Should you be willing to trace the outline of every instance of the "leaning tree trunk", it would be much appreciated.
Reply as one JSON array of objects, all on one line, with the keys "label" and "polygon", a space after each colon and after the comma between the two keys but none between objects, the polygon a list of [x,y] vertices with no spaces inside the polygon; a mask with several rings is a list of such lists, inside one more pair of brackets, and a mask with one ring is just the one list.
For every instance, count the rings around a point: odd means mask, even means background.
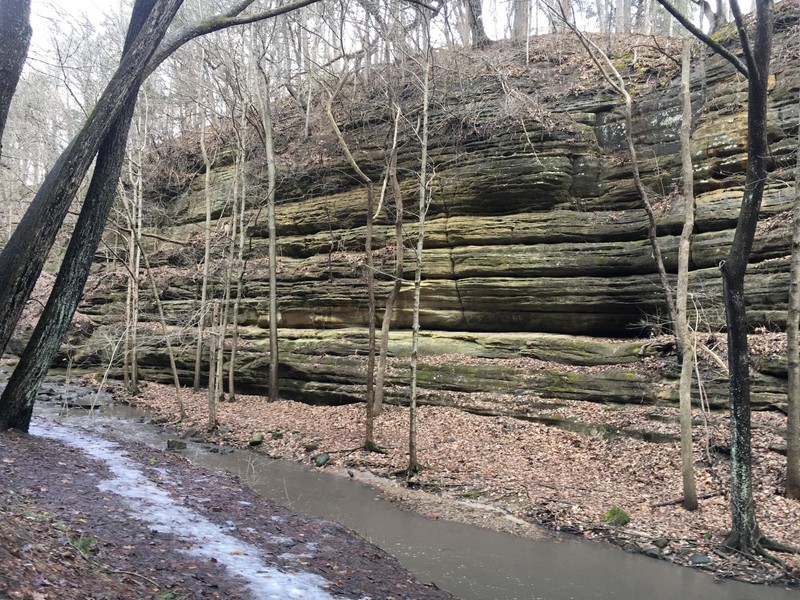
[{"label": "leaning tree trunk", "polygon": [[0,46],[0,156],[2,156],[2,138],[10,107],[26,58],[32,33],[30,22],[30,0],[0,0],[0,39],[4,40]]},{"label": "leaning tree trunk", "polygon": [[86,173],[111,126],[132,93],[137,90],[148,61],[155,51],[183,0],[147,0],[154,8],[104,92],[84,126],[61,155],[41,186],[11,238],[0,255],[0,355],[4,351],[33,289],[71,203]]},{"label": "leaning tree trunk", "polygon": [[334,100],[341,91],[347,79],[346,68],[336,88],[330,95],[326,108],[327,116],[339,144],[349,163],[366,189],[367,197],[366,207],[367,215],[365,242],[365,257],[366,283],[368,295],[368,351],[366,381],[366,416],[364,449],[372,451],[377,450],[378,446],[374,443],[374,414],[373,414],[375,382],[375,328],[376,315],[374,281],[374,269],[372,251],[374,183],[371,178],[364,173],[353,156],[347,143],[334,117],[332,106]]},{"label": "leaning tree trunk", "polygon": [[[102,143],[84,204],[48,302],[0,400],[0,429],[15,428],[27,431],[38,389],[57,353],[79,301],[116,194],[117,185],[124,161],[127,138],[136,103],[136,95],[141,79],[141,75],[134,84],[121,110],[114,120]],[[138,0],[133,11],[123,53],[125,57],[157,0]]]}]

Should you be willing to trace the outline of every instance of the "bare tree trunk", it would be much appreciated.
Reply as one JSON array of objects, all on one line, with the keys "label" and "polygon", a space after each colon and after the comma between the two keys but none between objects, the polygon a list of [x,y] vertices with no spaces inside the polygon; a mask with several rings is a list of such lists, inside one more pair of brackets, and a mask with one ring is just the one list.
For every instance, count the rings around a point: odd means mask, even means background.
[{"label": "bare tree trunk", "polygon": [[[58,351],[78,304],[116,194],[117,186],[123,165],[128,134],[136,103],[136,91],[139,85],[135,85],[112,123],[100,146],[100,151],[82,210],[49,299],[31,338],[0,399],[0,429],[13,427],[27,431],[38,389]],[[153,7],[152,0],[138,0],[133,12],[123,52],[124,60]],[[134,82],[141,83],[141,77]]]},{"label": "bare tree trunk", "polygon": [[2,156],[2,138],[11,102],[24,66],[32,33],[30,22],[30,0],[0,0],[0,39],[4,40],[0,46],[0,156]]},{"label": "bare tree trunk", "polygon": [[[205,230],[204,258],[197,332],[193,389],[194,393],[200,390],[204,332],[208,315],[208,294],[211,253],[211,241],[212,209],[210,185],[211,179],[212,162],[209,156],[207,145],[207,113],[204,107],[201,117],[200,145],[204,168]],[[206,95],[204,90],[200,96]],[[210,364],[209,371],[214,367]]]},{"label": "bare tree trunk", "polygon": [[513,41],[526,41],[529,35],[530,13],[530,0],[513,0],[513,14],[512,37]]},{"label": "bare tree trunk", "polygon": [[482,17],[482,4],[481,0],[464,0],[470,25],[470,29],[472,40],[472,48],[482,48],[488,45],[490,41],[486,33]]},{"label": "bare tree trunk", "polygon": [[384,387],[387,362],[389,334],[394,304],[402,286],[403,276],[404,245],[403,240],[403,203],[402,194],[397,176],[397,141],[401,112],[401,108],[397,104],[394,120],[394,128],[393,141],[388,170],[388,175],[395,204],[395,269],[393,286],[387,299],[382,324],[378,363],[375,387],[375,399],[372,413],[377,416],[382,412],[384,396]]},{"label": "bare tree trunk", "polygon": [[374,269],[374,259],[372,249],[373,227],[374,184],[371,182],[367,184],[367,220],[365,242],[366,268],[366,282],[368,297],[368,347],[366,388],[367,412],[368,416],[366,424],[367,428],[364,447],[368,450],[377,450],[377,446],[374,441],[374,422],[375,382],[376,348],[376,307]]},{"label": "bare tree trunk", "polygon": [[147,257],[142,247],[140,238],[137,234],[136,243],[140,250],[145,266],[149,278],[152,294],[158,310],[159,319],[167,348],[168,354],[176,395],[176,400],[179,410],[179,417],[182,422],[186,417],[185,408],[182,399],[180,382],[175,359],[175,355],[170,338],[162,303],[160,297],[154,274]]},{"label": "bare tree trunk", "polygon": [[748,66],[749,79],[748,94],[748,162],[745,186],[739,217],[727,260],[721,266],[726,314],[730,381],[731,479],[732,530],[726,541],[726,545],[750,553],[760,544],[761,534],[756,519],[752,490],[751,415],[748,338],[744,290],[745,271],[752,248],[767,176],[767,161],[770,153],[766,134],[767,112],[767,90],[774,18],[773,0],[756,0],[757,23],[752,51],[744,31],[744,20],[739,11],[738,4],[732,4]]},{"label": "bare tree trunk", "polygon": [[684,37],[682,54],[681,91],[683,106],[683,120],[680,134],[683,177],[683,200],[684,222],[679,244],[678,277],[676,292],[676,334],[682,362],[679,395],[683,492],[683,506],[688,510],[696,510],[698,506],[693,461],[692,436],[692,413],[691,398],[692,376],[695,358],[689,330],[687,309],[689,264],[694,218],[693,168],[691,154],[692,111],[690,82],[691,68],[691,40]]},{"label": "bare tree trunk", "polygon": [[616,7],[616,18],[615,25],[616,33],[621,34],[627,34],[631,32],[631,0],[617,0]]},{"label": "bare tree trunk", "polygon": [[245,223],[244,218],[247,205],[247,188],[245,162],[246,158],[246,144],[245,140],[247,121],[247,102],[243,102],[238,137],[238,158],[239,165],[237,172],[240,179],[240,205],[238,211],[238,236],[236,266],[236,293],[233,306],[230,358],[228,376],[229,401],[234,403],[236,399],[235,384],[235,368],[238,348],[239,324],[239,317],[245,265],[243,260],[245,240]]},{"label": "bare tree trunk", "polygon": [[276,160],[273,139],[273,126],[271,106],[269,95],[270,87],[268,74],[262,69],[264,89],[259,95],[264,133],[265,152],[267,160],[268,190],[267,197],[267,213],[269,244],[268,250],[269,270],[269,326],[270,348],[269,383],[269,401],[277,401],[279,397],[278,376],[279,372],[278,323],[277,288],[277,237],[275,217],[276,185]]},{"label": "bare tree trunk", "polygon": [[411,382],[409,418],[409,441],[408,448],[409,460],[407,471],[409,475],[418,472],[420,467],[417,454],[417,371],[420,318],[422,255],[424,247],[425,220],[430,201],[428,185],[428,129],[429,107],[431,58],[429,21],[426,14],[424,18],[426,27],[425,34],[425,64],[423,80],[423,115],[421,137],[421,158],[419,188],[419,216],[415,263],[414,292],[412,326],[411,371]]},{"label": "bare tree trunk", "polygon": [[788,402],[787,429],[787,456],[786,497],[800,499],[800,139],[798,139],[795,175],[795,197],[793,210],[792,248],[790,274],[789,301],[787,323]]},{"label": "bare tree trunk", "polygon": [[374,183],[362,170],[354,158],[333,114],[332,103],[341,91],[347,79],[348,72],[346,67],[337,87],[330,95],[326,108],[328,118],[339,144],[349,163],[366,188],[367,194],[367,217],[365,243],[366,282],[368,294],[368,352],[366,382],[366,404],[365,449],[377,451],[378,447],[374,441],[374,417],[373,412],[375,384],[375,328],[376,315],[374,285],[374,269],[372,251]]},{"label": "bare tree trunk", "polygon": [[216,429],[218,424],[216,411],[217,403],[216,365],[217,357],[217,340],[215,336],[217,335],[216,326],[219,313],[218,301],[214,300],[211,303],[213,307],[212,310],[210,331],[209,352],[209,377],[207,393],[208,393],[208,430],[212,431]]}]

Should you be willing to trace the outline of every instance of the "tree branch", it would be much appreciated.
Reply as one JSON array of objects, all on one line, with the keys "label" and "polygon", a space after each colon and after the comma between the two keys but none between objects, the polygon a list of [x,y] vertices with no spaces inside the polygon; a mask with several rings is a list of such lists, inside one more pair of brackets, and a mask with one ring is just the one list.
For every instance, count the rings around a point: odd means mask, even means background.
[{"label": "tree branch", "polygon": [[[693,35],[707,45],[710,49],[730,62],[738,72],[749,78],[749,72],[747,66],[740,59],[693,24],[667,0],[657,0],[658,3],[666,10],[686,29]],[[731,2],[733,6],[735,0]]]},{"label": "tree branch", "polygon": [[737,0],[730,0],[731,11],[733,15],[746,63],[748,72],[753,74],[757,79],[759,76],[758,69],[754,59],[748,35],[744,24],[744,20]]},{"label": "tree branch", "polygon": [[198,37],[234,26],[248,24],[276,17],[316,3],[321,0],[300,0],[269,10],[241,16],[242,12],[252,4],[255,0],[244,0],[224,14],[213,16],[199,22],[185,26],[177,31],[166,40],[162,44],[149,63],[145,72],[147,76],[154,71],[159,65],[184,44]]}]

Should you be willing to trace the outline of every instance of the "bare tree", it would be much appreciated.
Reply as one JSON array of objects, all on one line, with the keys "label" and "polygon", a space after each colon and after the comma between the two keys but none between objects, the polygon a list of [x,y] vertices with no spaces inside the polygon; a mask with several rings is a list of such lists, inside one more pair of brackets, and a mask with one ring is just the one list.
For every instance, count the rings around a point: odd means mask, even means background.
[{"label": "bare tree", "polygon": [[[116,187],[124,160],[126,141],[136,102],[136,94],[143,75],[141,71],[131,81],[124,102],[110,124],[100,146],[100,153],[87,194],[87,205],[97,204],[94,211],[82,211],[78,226],[83,235],[72,238],[49,300],[29,342],[0,399],[0,429],[12,427],[27,431],[39,385],[54,357],[75,310],[116,193]],[[135,49],[135,41],[145,34],[150,15],[159,16],[155,8],[156,0],[137,0],[133,11],[123,56],[123,64]],[[18,236],[16,232],[0,257],[0,265],[12,247],[22,242],[23,237],[37,236],[37,231],[23,230],[23,235]],[[41,261],[37,270],[24,270],[28,275],[38,277],[49,248],[36,258]],[[14,265],[18,257],[10,255],[5,265],[11,262],[17,273],[27,265]],[[62,198],[64,215],[69,204],[65,194]],[[42,207],[41,219],[50,214],[49,207]],[[77,173],[72,173],[72,184],[77,186]],[[161,26],[161,36],[169,21],[165,19]],[[58,228],[53,228],[51,234],[53,242]],[[151,41],[154,47],[158,40],[154,37]],[[67,185],[67,176],[62,181]],[[48,188],[46,181],[42,189]]]},{"label": "bare tree", "polygon": [[755,30],[752,44],[737,0],[729,0],[736,24],[744,60],[740,60],[735,54],[702,32],[666,0],[658,0],[681,24],[713,50],[731,62],[735,69],[748,78],[748,156],[746,176],[739,217],[727,259],[721,265],[727,332],[730,391],[731,479],[732,528],[725,545],[750,553],[774,546],[772,542],[763,537],[757,523],[752,488],[751,411],[747,314],[745,307],[744,282],[746,269],[753,245],[761,204],[766,183],[769,148],[766,132],[768,101],[767,96],[774,21],[774,0],[756,0]]},{"label": "bare tree", "polygon": [[0,429],[16,426],[12,422],[27,430],[35,395],[76,307],[107,217],[121,167],[126,137],[138,89],[144,77],[185,42],[209,32],[273,17],[317,1],[308,0],[243,17],[236,17],[255,0],[245,0],[217,18],[181,29],[154,55],[182,0],[137,0],[132,20],[147,17],[139,26],[139,34],[131,38],[118,68],[82,129],[62,154],[40,188],[22,220],[0,256],[0,354],[4,351],[39,275],[73,198],[99,147],[115,138],[123,149],[110,151],[105,162],[99,162],[95,169],[97,201],[85,203],[73,236],[79,260],[64,261],[64,285],[51,295],[55,317],[39,330],[40,346],[49,348],[48,352],[32,353],[19,377],[28,380],[25,385],[7,386],[6,393],[16,394],[12,403],[11,396],[0,398]]},{"label": "bare tree", "polygon": [[404,211],[402,193],[397,175],[398,134],[401,116],[401,107],[396,105],[394,115],[394,128],[387,172],[386,181],[389,185],[394,200],[395,214],[395,267],[392,287],[386,301],[381,330],[381,335],[375,389],[375,399],[373,409],[373,414],[377,415],[381,412],[385,393],[384,386],[387,362],[389,334],[394,306],[402,285],[404,269],[403,262],[404,256],[403,217]]},{"label": "bare tree", "polygon": [[679,243],[678,274],[676,289],[676,334],[681,357],[681,374],[679,388],[679,396],[683,493],[683,506],[688,510],[696,510],[698,506],[693,460],[692,439],[692,418],[691,395],[692,375],[695,359],[690,336],[687,311],[689,263],[695,212],[693,184],[694,173],[691,155],[692,114],[690,80],[691,70],[691,42],[689,38],[684,38],[683,42],[681,68],[681,93],[683,109],[680,137],[683,180],[683,203],[684,221]]},{"label": "bare tree", "polygon": [[791,498],[800,499],[800,132],[799,130],[795,174],[795,197],[793,209],[792,240],[792,248],[790,272],[789,301],[787,322],[788,404],[787,427],[787,456],[786,495]]},{"label": "bare tree", "polygon": [[347,143],[335,119],[332,106],[335,99],[340,93],[350,73],[345,60],[345,67],[336,88],[329,93],[329,97],[326,107],[326,114],[340,146],[347,160],[366,190],[366,228],[364,252],[365,256],[365,273],[368,298],[368,349],[366,383],[366,425],[364,449],[371,451],[380,451],[374,440],[374,407],[376,347],[376,308],[374,274],[374,259],[372,250],[374,197],[374,183],[370,177],[364,173],[353,156]]},{"label": "bare tree", "polygon": [[466,11],[470,26],[471,38],[471,43],[473,48],[482,48],[488,45],[490,41],[486,33],[482,15],[482,0],[464,0]]},{"label": "bare tree", "polygon": [[[269,94],[270,90],[269,79],[266,71],[262,69],[264,89],[259,95],[264,133],[265,152],[267,161],[268,188],[267,195],[268,247],[269,275],[269,336],[270,356],[269,379],[269,397],[271,401],[277,401],[279,397],[278,377],[279,371],[279,355],[277,326],[278,316],[277,277],[277,238],[275,209],[276,193],[276,160],[273,141],[273,127],[272,112]],[[259,69],[263,68],[259,61]]]},{"label": "bare tree", "polygon": [[425,221],[430,202],[430,182],[428,174],[428,152],[430,85],[432,54],[430,44],[430,25],[426,14],[425,21],[423,91],[423,111],[420,135],[421,141],[419,183],[418,226],[415,261],[414,291],[412,322],[411,370],[409,421],[409,439],[408,448],[409,460],[407,470],[409,476],[419,471],[420,466],[417,453],[417,372],[420,320],[422,257],[424,247]]},{"label": "bare tree", "polygon": [[[211,258],[212,205],[211,188],[212,167],[214,163],[208,150],[207,135],[208,119],[207,102],[203,101],[201,113],[200,147],[204,168],[204,193],[205,215],[204,238],[204,254],[200,301],[198,315],[193,388],[195,392],[199,391],[201,383],[201,371],[205,328],[208,322],[209,308],[209,278]],[[206,65],[204,52],[201,59],[203,63],[203,74],[200,93],[202,98],[206,93]],[[213,365],[209,364],[209,369],[213,370]],[[211,379],[208,384],[211,388]]]},{"label": "bare tree", "polygon": [[531,0],[514,0],[513,7],[512,39],[516,41],[526,41],[529,35],[530,29]]},{"label": "bare tree", "polygon": [[182,0],[141,0],[142,4],[152,7],[152,11],[119,66],[86,124],[62,154],[40,188],[22,220],[0,255],[0,352],[4,351],[24,308],[71,203],[91,163],[115,120],[132,95],[136,93],[148,61],[155,51]]}]

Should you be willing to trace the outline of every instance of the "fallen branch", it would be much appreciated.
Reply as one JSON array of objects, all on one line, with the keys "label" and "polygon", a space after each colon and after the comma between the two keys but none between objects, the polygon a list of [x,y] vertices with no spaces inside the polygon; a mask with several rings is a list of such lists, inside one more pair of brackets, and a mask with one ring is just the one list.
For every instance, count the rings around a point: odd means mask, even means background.
[{"label": "fallen branch", "polygon": [[[685,500],[681,497],[676,499],[658,503],[650,505],[654,508],[658,507],[662,507],[680,504]],[[714,492],[698,496],[698,500],[703,500],[711,498],[722,495],[722,492]]]}]

